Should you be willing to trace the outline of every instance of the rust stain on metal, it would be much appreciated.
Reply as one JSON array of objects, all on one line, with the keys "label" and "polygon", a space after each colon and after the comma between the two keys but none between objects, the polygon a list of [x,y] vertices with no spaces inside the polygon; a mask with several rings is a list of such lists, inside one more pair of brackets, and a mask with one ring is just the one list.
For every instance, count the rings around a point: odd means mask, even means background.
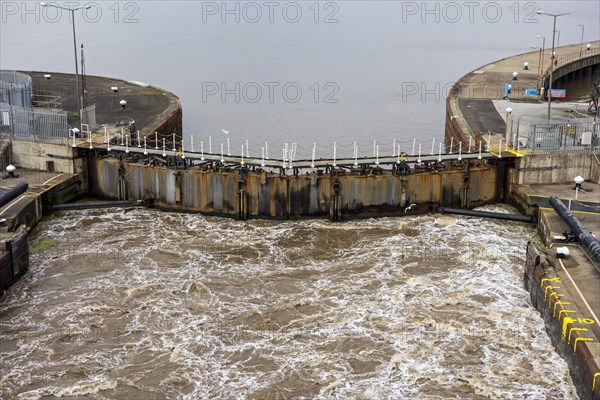
[{"label": "rust stain on metal", "polygon": [[[342,214],[351,217],[379,215],[404,215],[404,207],[414,203],[422,213],[438,206],[459,207],[463,205],[470,207],[493,203],[497,197],[496,166],[475,166],[468,169],[460,168],[431,171],[425,170],[403,176],[392,175],[388,172],[373,175],[331,174],[319,175],[315,173],[287,176],[273,173],[244,171],[241,186],[249,217],[285,219],[289,218],[318,217],[329,215],[329,207],[334,194],[334,184],[338,187]],[[214,171],[197,169],[175,170],[160,166],[150,166],[137,163],[124,163],[121,167],[117,158],[94,158],[90,162],[90,188],[93,193],[102,197],[115,199],[121,197],[132,200],[154,197],[156,207],[229,216],[236,216],[240,208],[240,170]]]}]

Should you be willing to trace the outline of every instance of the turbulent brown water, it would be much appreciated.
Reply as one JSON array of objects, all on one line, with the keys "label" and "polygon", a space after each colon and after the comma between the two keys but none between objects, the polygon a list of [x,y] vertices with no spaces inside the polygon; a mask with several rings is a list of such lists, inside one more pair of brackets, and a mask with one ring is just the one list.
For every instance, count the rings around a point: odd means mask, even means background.
[{"label": "turbulent brown water", "polygon": [[450,398],[555,399],[578,398],[565,363],[553,349],[539,314],[531,306],[521,278],[525,241],[536,233],[522,224],[438,215],[332,223],[321,220],[286,222],[262,221],[241,222],[197,215],[166,213],[141,208],[68,212],[42,223],[32,239],[31,271],[0,300],[0,398],[7,399],[93,398],[97,399],[320,398],[397,399]]}]

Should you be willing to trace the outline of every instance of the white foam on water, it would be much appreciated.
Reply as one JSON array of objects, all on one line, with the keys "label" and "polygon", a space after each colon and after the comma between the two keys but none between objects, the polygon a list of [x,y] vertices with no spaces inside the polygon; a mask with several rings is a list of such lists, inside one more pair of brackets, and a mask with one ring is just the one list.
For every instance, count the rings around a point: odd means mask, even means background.
[{"label": "white foam on water", "polygon": [[[86,395],[127,398],[143,393],[180,399],[266,397],[282,393],[290,397],[321,398],[429,398],[462,397],[576,399],[566,363],[555,353],[538,314],[529,304],[528,293],[522,288],[522,264],[526,242],[536,233],[528,227],[514,223],[441,215],[331,223],[320,220],[293,222],[257,221],[245,222],[140,209],[65,211],[60,219],[43,222],[38,237],[57,240],[60,252],[32,255],[31,272],[11,289],[0,305],[3,341],[0,397],[40,398],[45,395]],[[509,212],[503,205],[490,210]],[[82,372],[92,379],[75,378]]]}]

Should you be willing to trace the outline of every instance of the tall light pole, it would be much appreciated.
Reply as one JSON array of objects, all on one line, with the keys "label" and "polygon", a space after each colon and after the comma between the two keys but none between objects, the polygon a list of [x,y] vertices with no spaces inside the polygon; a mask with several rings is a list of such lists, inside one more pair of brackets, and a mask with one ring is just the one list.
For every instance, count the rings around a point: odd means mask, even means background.
[{"label": "tall light pole", "polygon": [[543,64],[545,56],[545,36],[541,35],[534,35],[535,38],[541,38],[543,42],[542,44],[541,53],[542,53],[541,60],[540,75],[544,74],[543,73]]},{"label": "tall light pole", "polygon": [[553,17],[553,26],[552,43],[551,60],[549,81],[548,98],[548,112],[547,119],[548,125],[550,122],[551,113],[552,91],[552,87],[553,71],[555,56],[555,47],[556,25],[556,18],[562,16],[567,15],[570,13],[553,14],[547,13],[541,10],[537,10],[537,14],[543,15],[547,15]]},{"label": "tall light pole", "polygon": [[581,27],[581,36],[580,53],[580,58],[582,55],[583,48],[584,30],[584,25],[582,24],[578,24],[577,26]]},{"label": "tall light pole", "polygon": [[44,2],[40,2],[42,7],[52,7],[71,12],[71,18],[73,33],[74,54],[75,58],[75,76],[77,95],[76,94],[79,119],[79,123],[81,126],[82,120],[81,108],[82,102],[82,96],[79,85],[78,61],[77,54],[76,36],[75,25],[75,11],[83,9],[88,9],[92,7],[89,5],[73,8],[68,8],[53,4],[48,4]]},{"label": "tall light pole", "polygon": [[[539,50],[538,63],[538,78],[541,78],[541,69],[542,51],[542,47],[540,47],[534,46],[530,44],[530,48],[535,50]],[[539,86],[539,83],[538,84]],[[539,87],[538,88],[539,90]]]}]

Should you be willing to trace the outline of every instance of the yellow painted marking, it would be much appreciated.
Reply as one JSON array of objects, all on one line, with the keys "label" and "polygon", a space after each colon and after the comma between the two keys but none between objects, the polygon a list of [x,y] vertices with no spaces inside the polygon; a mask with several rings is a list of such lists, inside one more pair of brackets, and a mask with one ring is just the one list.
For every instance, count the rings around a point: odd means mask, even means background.
[{"label": "yellow painted marking", "polygon": [[563,320],[562,333],[563,337],[565,337],[566,339],[567,333],[567,325],[572,324],[576,321],[571,318],[572,317],[565,317]]},{"label": "yellow painted marking", "polygon": [[[529,194],[528,192],[527,197],[532,197],[544,199],[548,199],[552,197],[552,196],[536,194]],[[600,202],[598,202],[590,200],[576,200],[587,203],[600,204]],[[564,201],[569,201],[567,200],[576,201],[574,198],[559,198],[559,200]],[[553,210],[553,208],[539,207],[542,209],[549,210]]]},{"label": "yellow painted marking", "polygon": [[598,320],[598,318],[595,313],[590,306],[585,297],[582,293],[577,285],[566,268],[565,267],[561,259],[558,259],[560,265],[564,272],[572,283],[578,294],[584,303],[588,310],[591,316],[596,320]]},{"label": "yellow painted marking", "polygon": [[573,310],[570,310],[562,309],[564,310],[560,310],[558,316],[559,321],[561,316],[564,312],[565,314],[568,313],[572,313],[577,311]]},{"label": "yellow painted marking", "polygon": [[553,316],[556,317],[556,309],[557,305],[563,305],[572,304],[569,302],[558,301],[554,303]]},{"label": "yellow painted marking", "polygon": [[594,341],[592,340],[594,339],[585,337],[586,338],[583,338],[579,337],[575,339],[574,344],[574,353],[576,353],[576,349],[578,341]]},{"label": "yellow painted marking", "polygon": [[544,297],[544,299],[547,299],[548,295],[548,290],[551,289],[558,289],[562,288],[558,286],[554,286],[550,285],[545,288]]},{"label": "yellow painted marking", "polygon": [[565,296],[566,295],[556,292],[551,292],[548,298],[548,308],[550,307],[550,303],[551,303],[553,299],[556,300],[558,300],[560,298]]},{"label": "yellow painted marking", "polygon": [[594,374],[593,381],[592,389],[594,392],[596,383],[596,378],[600,376],[600,372],[598,372]]},{"label": "yellow painted marking", "polygon": [[577,322],[590,325],[592,325],[596,322],[593,319],[589,318],[578,318]]},{"label": "yellow painted marking", "polygon": [[561,282],[560,278],[559,277],[556,277],[552,278],[542,278],[540,282],[542,286],[543,286],[546,281],[557,282]]},{"label": "yellow painted marking", "polygon": [[[598,215],[600,213],[595,212],[579,211],[574,210],[570,210],[571,213],[578,214],[594,215]],[[551,208],[539,207],[539,209],[544,210],[548,210],[553,211],[555,210]]]},{"label": "yellow painted marking", "polygon": [[586,328],[581,328],[571,327],[569,331],[568,339],[568,343],[570,343],[571,335],[572,332],[575,331],[588,331],[588,329]]},{"label": "yellow painted marking", "polygon": [[514,151],[516,150],[510,149],[509,148],[508,152],[516,156],[521,157],[526,155],[526,151],[524,150]]}]

